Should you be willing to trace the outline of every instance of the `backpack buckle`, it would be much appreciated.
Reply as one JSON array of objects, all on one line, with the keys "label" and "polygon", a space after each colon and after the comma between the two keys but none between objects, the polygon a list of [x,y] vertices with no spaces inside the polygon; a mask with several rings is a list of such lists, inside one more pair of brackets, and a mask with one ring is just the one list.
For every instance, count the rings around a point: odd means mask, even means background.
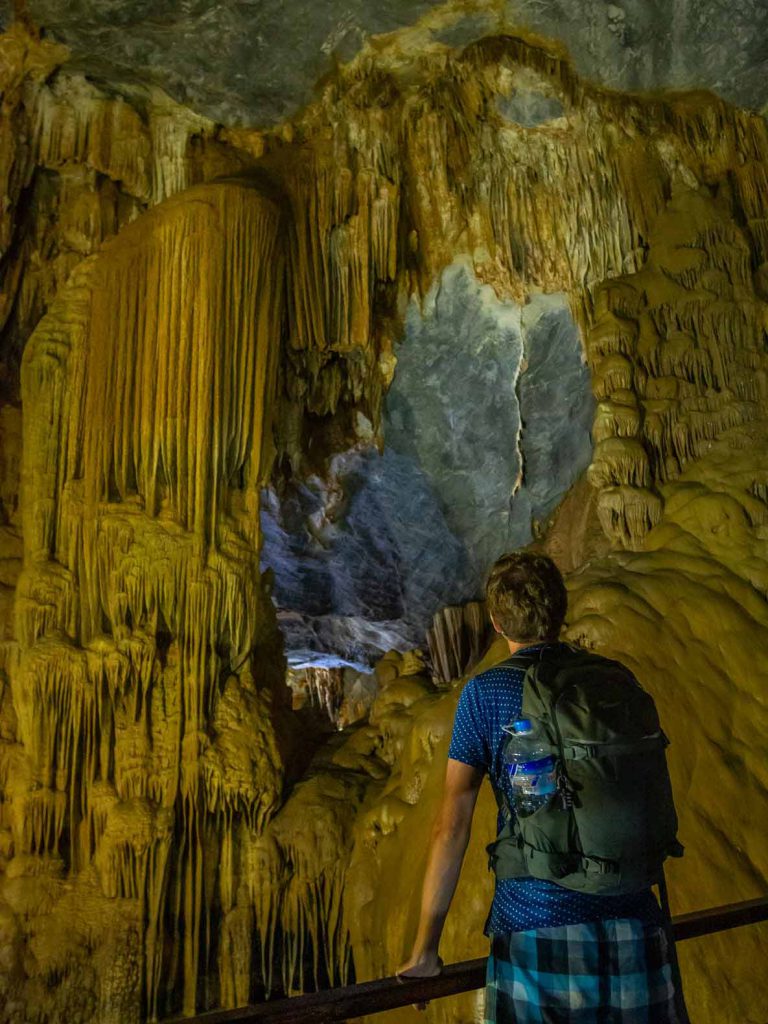
[{"label": "backpack buckle", "polygon": [[567,760],[578,760],[595,758],[598,755],[599,749],[598,745],[585,743],[572,743],[565,746],[564,753]]},{"label": "backpack buckle", "polygon": [[562,769],[558,772],[557,779],[557,799],[560,809],[566,811],[574,808],[575,798],[575,792],[571,783],[564,771]]},{"label": "backpack buckle", "polygon": [[613,874],[617,875],[620,874],[620,867],[618,863],[614,861],[584,857],[582,857],[582,865],[585,873],[591,874],[608,875]]}]

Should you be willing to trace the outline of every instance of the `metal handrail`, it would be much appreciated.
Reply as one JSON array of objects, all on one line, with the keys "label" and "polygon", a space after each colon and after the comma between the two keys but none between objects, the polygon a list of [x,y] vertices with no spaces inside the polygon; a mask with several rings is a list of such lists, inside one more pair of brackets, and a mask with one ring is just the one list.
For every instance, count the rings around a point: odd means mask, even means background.
[{"label": "metal handrail", "polygon": [[[194,1017],[176,1018],[179,1024],[293,1024],[337,1024],[353,1017],[367,1015],[482,988],[485,983],[486,957],[445,966],[438,977],[402,980],[392,977],[235,1009],[211,1011]],[[768,920],[768,896],[677,916],[672,921],[674,938],[678,942]]]}]

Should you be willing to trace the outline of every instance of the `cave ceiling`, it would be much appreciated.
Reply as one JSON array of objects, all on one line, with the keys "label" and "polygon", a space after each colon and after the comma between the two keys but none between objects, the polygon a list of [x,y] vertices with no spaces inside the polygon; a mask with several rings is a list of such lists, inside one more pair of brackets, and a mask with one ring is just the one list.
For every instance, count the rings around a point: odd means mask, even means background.
[{"label": "cave ceiling", "polygon": [[[527,0],[442,3],[408,0],[334,0],[317,4],[298,0],[191,0],[154,3],[137,0],[27,0],[23,15],[71,49],[73,68],[123,91],[138,83],[153,84],[202,115],[228,125],[270,126],[292,116],[312,99],[318,80],[366,49],[377,50],[386,34],[417,25],[410,46],[424,50],[460,47],[488,35],[523,31],[559,41],[571,53],[578,73],[615,89],[640,90],[705,88],[738,105],[759,109],[768,101],[768,5],[762,0],[705,0],[693,5],[684,0],[624,0],[620,5],[599,0]],[[12,21],[12,3],[0,0],[0,29]]]}]

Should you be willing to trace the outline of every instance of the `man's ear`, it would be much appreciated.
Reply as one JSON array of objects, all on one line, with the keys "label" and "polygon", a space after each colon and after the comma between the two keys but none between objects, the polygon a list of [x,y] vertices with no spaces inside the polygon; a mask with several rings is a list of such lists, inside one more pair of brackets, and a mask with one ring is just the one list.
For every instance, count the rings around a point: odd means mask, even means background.
[{"label": "man's ear", "polygon": [[495,620],[491,614],[490,619],[491,623],[494,629],[498,634],[503,635],[503,631]]}]

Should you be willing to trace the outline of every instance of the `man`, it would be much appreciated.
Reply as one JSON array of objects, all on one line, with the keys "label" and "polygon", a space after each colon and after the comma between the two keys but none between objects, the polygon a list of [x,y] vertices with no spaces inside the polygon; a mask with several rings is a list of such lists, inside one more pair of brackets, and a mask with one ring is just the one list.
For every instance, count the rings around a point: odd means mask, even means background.
[{"label": "man", "polygon": [[[498,878],[485,932],[491,940],[486,989],[485,1024],[678,1024],[669,951],[659,907],[650,889],[619,896],[590,895],[534,878]],[[502,755],[506,735],[502,728],[522,717],[524,668],[501,665],[469,680],[460,696],[449,753],[443,801],[434,826],[422,894],[420,921],[410,958],[397,970],[400,977],[428,977],[440,973],[439,941],[467,847],[476,800],[483,777],[488,775],[500,804],[512,805],[510,777]],[[542,646],[556,643],[566,614],[567,595],[561,574],[549,557],[518,551],[501,558],[491,570],[487,588],[488,609],[495,629],[506,638],[511,655],[535,654]],[[499,813],[499,831],[505,821]]]}]

